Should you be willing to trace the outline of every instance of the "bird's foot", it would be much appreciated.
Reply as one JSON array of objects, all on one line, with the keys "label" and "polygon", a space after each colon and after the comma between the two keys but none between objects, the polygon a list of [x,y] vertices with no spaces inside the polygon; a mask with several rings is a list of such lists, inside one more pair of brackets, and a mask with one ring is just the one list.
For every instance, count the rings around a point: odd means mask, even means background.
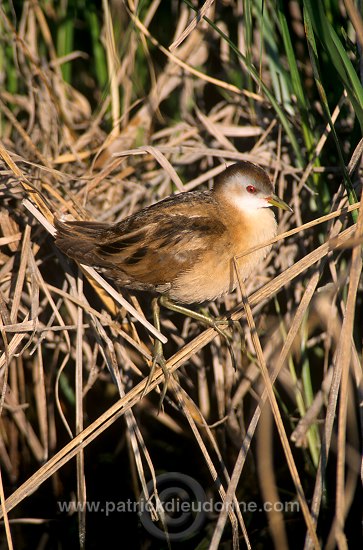
[{"label": "bird's foot", "polygon": [[230,355],[233,367],[236,372],[237,368],[237,364],[232,344],[233,339],[231,334],[225,330],[219,327],[221,324],[225,325],[229,325],[228,321],[220,319],[211,320],[210,325],[218,334],[224,338]]},{"label": "bird's foot", "polygon": [[159,402],[158,411],[158,415],[161,410],[163,403],[167,390],[170,377],[170,374],[166,366],[166,361],[164,356],[162,352],[154,351],[153,358],[149,375],[144,389],[142,393],[141,398],[143,398],[147,392],[151,382],[153,381],[153,377],[157,366],[161,367],[164,377],[164,381]]},{"label": "bird's foot", "polygon": [[[158,415],[160,411],[161,411],[164,399],[167,391],[170,374],[167,368],[165,358],[163,354],[163,347],[161,342],[156,339],[154,343],[153,357],[150,372],[144,389],[140,398],[144,397],[150,385],[153,380],[154,373],[157,365],[161,368],[164,376],[164,382],[159,402],[158,411]],[[154,326],[160,331],[159,303],[157,298],[154,298],[152,304],[154,320]]]},{"label": "bird's foot", "polygon": [[190,317],[194,319],[203,323],[212,328],[221,336],[225,339],[231,358],[232,364],[235,371],[237,369],[237,365],[236,360],[232,346],[231,342],[232,340],[232,336],[218,325],[225,325],[227,328],[229,325],[229,320],[225,319],[216,318],[212,317],[208,312],[202,312],[204,313],[196,312],[178,304],[176,304],[163,295],[160,300],[163,305],[172,311],[174,311]]},{"label": "bird's foot", "polygon": [[223,328],[221,326],[228,328],[230,325],[230,321],[219,317],[215,318],[207,311],[203,311],[203,313],[199,313],[199,320],[215,330],[220,336],[224,338],[230,355],[233,367],[236,372],[237,368],[237,364],[235,356],[232,345],[233,340],[232,335]]}]

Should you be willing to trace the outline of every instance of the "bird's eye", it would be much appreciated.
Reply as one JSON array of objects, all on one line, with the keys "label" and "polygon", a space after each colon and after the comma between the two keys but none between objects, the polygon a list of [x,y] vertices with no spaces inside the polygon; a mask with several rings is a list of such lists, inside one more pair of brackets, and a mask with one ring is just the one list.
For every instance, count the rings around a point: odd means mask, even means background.
[{"label": "bird's eye", "polygon": [[252,185],[249,185],[246,187],[247,191],[248,192],[252,194],[256,193],[257,189]]}]

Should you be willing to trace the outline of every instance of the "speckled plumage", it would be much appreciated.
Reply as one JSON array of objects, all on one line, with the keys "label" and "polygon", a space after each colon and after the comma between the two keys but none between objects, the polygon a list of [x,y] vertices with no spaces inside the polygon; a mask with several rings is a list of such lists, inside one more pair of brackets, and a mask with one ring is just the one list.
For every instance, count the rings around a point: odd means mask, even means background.
[{"label": "speckled plumage", "polygon": [[[145,290],[165,294],[173,301],[184,303],[209,301],[235,288],[236,282],[233,265],[233,257],[258,244],[262,243],[276,235],[276,223],[274,213],[268,207],[272,196],[277,206],[288,209],[287,205],[273,194],[273,187],[265,171],[252,163],[242,162],[230,166],[216,178],[214,189],[207,191],[192,191],[171,196],[115,224],[81,221],[63,222],[55,218],[55,224],[57,231],[56,244],[65,254],[79,262],[99,269],[119,286],[137,290]],[[249,276],[272,247],[268,246],[241,258],[239,262],[242,278]],[[247,190],[255,187],[253,194]]]}]

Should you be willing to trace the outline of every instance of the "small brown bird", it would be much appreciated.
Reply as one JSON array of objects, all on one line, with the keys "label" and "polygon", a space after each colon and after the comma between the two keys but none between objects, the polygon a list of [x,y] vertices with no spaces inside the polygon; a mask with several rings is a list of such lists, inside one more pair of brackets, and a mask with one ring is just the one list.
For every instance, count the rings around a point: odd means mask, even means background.
[{"label": "small brown bird", "polygon": [[[267,174],[261,167],[249,162],[239,162],[230,166],[217,177],[212,190],[186,192],[174,195],[146,208],[115,224],[83,221],[62,222],[55,218],[57,245],[65,254],[79,262],[96,268],[119,286],[131,289],[151,291],[165,297],[166,301],[186,304],[209,301],[234,290],[237,284],[233,259],[252,247],[261,244],[274,237],[278,231],[274,213],[268,207],[274,206],[291,211],[290,207],[274,193],[273,186]],[[272,246],[266,246],[241,258],[239,264],[242,279],[247,278],[267,255]],[[154,362],[162,365],[163,359],[160,349]]]}]

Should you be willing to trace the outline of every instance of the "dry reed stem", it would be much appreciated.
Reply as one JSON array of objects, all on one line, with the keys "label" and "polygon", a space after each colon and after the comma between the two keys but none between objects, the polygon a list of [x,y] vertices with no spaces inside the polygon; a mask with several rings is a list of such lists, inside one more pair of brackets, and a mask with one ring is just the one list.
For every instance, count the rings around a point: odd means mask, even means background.
[{"label": "dry reed stem", "polygon": [[178,47],[188,36],[196,27],[197,25],[207,12],[210,7],[213,4],[214,0],[206,0],[202,6],[198,11],[197,15],[193,19],[187,27],[178,38],[174,40],[172,44],[169,46],[169,50],[172,51]]},{"label": "dry reed stem", "polygon": [[[85,447],[136,403],[140,398],[147,384],[147,379],[145,379],[112,406],[95,421],[87,427],[78,435],[73,438],[71,442],[66,445],[10,496],[6,500],[6,509],[9,511],[36,489],[55,472],[77,454],[78,450]],[[341,233],[334,241],[334,245],[330,246],[329,242],[324,244],[299,261],[262,288],[254,293],[249,299],[250,306],[258,304],[275,295],[278,290],[322,258],[332,250],[341,245],[353,234],[356,226],[352,226]],[[182,365],[192,355],[204,347],[217,335],[214,329],[208,329],[186,345],[167,361],[167,367],[171,373]],[[162,382],[163,374],[161,369],[157,369],[146,393],[148,393]],[[229,316],[233,321],[242,318],[243,312],[240,308]]]},{"label": "dry reed stem", "polygon": [[[69,212],[77,219],[87,217],[108,221],[119,219],[171,193],[173,183],[178,191],[193,189],[209,181],[224,169],[224,162],[249,159],[273,171],[279,193],[285,189],[284,177],[290,179],[295,215],[280,218],[281,233],[272,243],[281,242],[278,255],[274,250],[257,281],[249,281],[250,304],[256,314],[279,290],[287,288],[286,312],[274,318],[289,327],[286,339],[273,332],[262,335],[272,307],[266,308],[261,316],[260,360],[276,365],[270,376],[270,391],[280,370],[280,383],[296,405],[290,373],[283,367],[288,357],[293,358],[303,333],[303,316],[315,325],[307,345],[313,346],[314,338],[325,349],[324,368],[327,374],[331,356],[336,352],[337,340],[328,312],[322,312],[317,325],[313,318],[313,295],[327,260],[333,287],[332,302],[339,302],[334,311],[338,327],[342,310],[347,336],[352,323],[354,288],[346,306],[338,294],[343,293],[346,273],[339,256],[349,257],[348,247],[356,247],[362,241],[354,226],[345,230],[350,221],[346,214],[357,210],[358,204],[345,207],[343,189],[338,190],[330,214],[303,224],[307,211],[299,195],[311,192],[305,184],[312,173],[333,173],[336,167],[315,167],[313,158],[303,172],[292,167],[291,153],[275,116],[270,116],[263,97],[203,74],[207,43],[197,30],[186,29],[189,10],[183,7],[175,24],[174,43],[182,36],[184,43],[178,48],[178,57],[167,51],[147,30],[159,8],[157,0],[151,3],[142,22],[137,18],[134,2],[128,3],[149,71],[150,89],[143,101],[132,95],[137,35],[133,32],[125,55],[116,60],[114,29],[109,25],[105,50],[109,60],[110,95],[102,99],[92,119],[88,102],[62,81],[60,63],[76,57],[77,51],[58,59],[47,22],[40,5],[28,5],[29,22],[24,15],[18,32],[1,10],[5,30],[10,31],[24,75],[36,74],[37,100],[29,87],[27,96],[0,94],[0,107],[8,133],[0,149],[5,165],[1,175],[12,179],[4,196],[28,199],[52,224],[52,212]],[[11,442],[0,440],[0,454],[4,471],[16,481],[18,473],[13,458],[24,444],[29,447],[33,472],[49,453],[50,458],[4,502],[8,510],[12,509],[77,454],[77,487],[79,503],[86,502],[83,449],[125,412],[127,441],[136,495],[150,475],[156,484],[155,460],[131,407],[137,403],[139,409],[150,416],[154,408],[140,399],[146,380],[127,391],[143,372],[139,356],[149,359],[148,342],[132,321],[127,327],[92,308],[74,276],[67,274],[64,280],[49,278],[49,245],[38,225],[27,226],[27,213],[17,207],[13,214],[19,225],[6,233],[6,221],[2,217],[3,234],[0,239],[5,255],[1,254],[0,293],[1,332],[3,344],[0,366],[3,377],[2,400],[6,417],[1,419],[1,430],[14,436]],[[170,347],[178,352],[167,361],[171,373],[191,359],[192,365],[187,377],[178,371],[183,388],[174,383],[171,395],[185,417],[214,482],[218,482],[222,502],[236,502],[237,492],[233,491],[226,461],[232,457],[237,488],[267,392],[258,397],[255,390],[259,375],[254,358],[251,338],[247,337],[246,379],[232,373],[224,342],[217,339],[204,355],[195,355],[217,337],[211,328],[194,338],[194,324],[186,322],[181,330],[167,319],[162,330],[170,336]],[[345,427],[351,422],[342,402],[339,410],[337,515],[338,537],[342,546],[346,507],[350,506],[348,495],[344,503],[343,492],[355,487],[350,458],[343,451]],[[106,365],[115,378],[120,400],[88,427],[84,419],[83,400],[98,378],[106,379],[100,365]],[[75,395],[76,427],[69,421],[60,387],[61,373],[72,363],[76,364]],[[362,383],[359,371],[359,349],[352,345],[350,362],[343,353],[344,366],[337,356],[332,393],[346,387],[347,364],[354,368],[354,384]],[[56,369],[56,404],[72,441],[60,449],[49,387],[52,369]],[[208,113],[202,110],[199,92],[212,83],[229,95]],[[180,122],[167,125],[162,103],[180,91]],[[239,529],[250,544],[241,512],[236,506],[230,517],[234,547],[238,547]],[[331,398],[326,415],[324,452],[329,453],[336,402]],[[155,420],[182,436],[186,429],[176,416],[164,413]],[[245,310],[236,304],[236,294],[224,299],[228,319],[245,319]],[[243,400],[248,392],[256,401],[256,409],[243,434]],[[224,425],[233,445],[228,455],[220,450],[215,427]],[[313,239],[324,234],[321,224],[339,218],[341,223],[318,248]],[[318,518],[324,469],[318,469],[312,514]],[[29,370],[35,402],[28,415],[24,373]],[[167,64],[160,70],[155,69],[151,44],[167,57]],[[331,130],[326,127],[315,149],[315,157],[322,156]],[[301,420],[305,429],[314,421],[318,405],[318,399]],[[41,58],[37,42],[38,32],[49,50],[49,64]],[[107,136],[100,126],[109,108],[114,127]],[[219,53],[223,70],[228,69],[230,51],[222,47]],[[258,119],[245,99],[253,98],[265,119]],[[136,148],[139,126],[144,127],[146,147]],[[343,96],[333,113],[334,122],[348,104]],[[79,534],[83,545],[85,516],[80,516]],[[161,370],[157,371],[149,391],[162,381]],[[111,311],[116,312],[113,299],[102,300]],[[233,334],[233,346],[240,353],[237,332]],[[322,392],[329,383],[329,376],[322,375]],[[57,259],[62,272],[66,269],[63,257]],[[132,300],[133,306],[143,319],[142,309]],[[310,538],[320,526],[310,525]],[[350,286],[356,275],[352,262]],[[345,463],[348,472],[345,480],[341,469]],[[188,98],[196,99],[192,110],[188,104]],[[109,22],[108,2],[103,3]],[[197,395],[196,404],[186,393]],[[20,123],[14,113],[24,113]],[[43,139],[39,139],[39,127],[44,130]],[[119,86],[122,91],[122,106],[119,101]],[[242,14],[240,1],[235,13]],[[314,274],[302,275],[310,267]],[[119,366],[123,366],[124,377],[120,377]],[[17,258],[22,270],[15,270]],[[180,166],[182,177],[173,168]],[[344,367],[341,381],[337,374]],[[298,226],[289,231],[292,222]],[[212,368],[208,371],[209,356]]]},{"label": "dry reed stem", "polygon": [[[256,436],[257,442],[257,447],[256,451],[257,459],[257,470],[261,492],[264,502],[276,503],[280,501],[275,473],[274,448],[273,438],[274,434],[273,425],[273,420],[270,407],[265,406],[261,415]],[[275,548],[286,550],[289,548],[286,530],[284,523],[283,513],[273,506],[266,513],[268,520],[269,527]]]},{"label": "dry reed stem", "polygon": [[[83,414],[83,326],[83,310],[81,306],[77,306],[76,351],[75,393],[76,402],[75,403],[75,430],[76,436],[84,430]],[[85,548],[86,520],[86,501],[87,499],[86,484],[84,473],[85,458],[83,449],[82,448],[76,457],[77,485],[77,500],[81,505],[78,511],[79,539],[81,549]],[[79,298],[81,298],[83,293],[83,282],[81,273],[79,271],[76,284],[76,290]]]},{"label": "dry reed stem", "polygon": [[[298,472],[291,450],[283,423],[275,394],[274,394],[262,348],[258,335],[251,308],[247,295],[245,287],[239,273],[238,264],[235,260],[235,268],[238,279],[239,286],[241,290],[243,303],[248,323],[251,333],[252,340],[255,348],[268,396],[275,420],[281,441],[295,486],[298,498],[300,502],[309,534],[312,539],[315,549],[320,547],[305,496]],[[217,548],[217,537],[212,539],[211,548]],[[218,532],[218,523],[215,531]]]},{"label": "dry reed stem", "polygon": [[9,549],[9,550],[13,550],[13,545],[12,538],[9,521],[5,505],[5,498],[3,485],[1,467],[0,469],[0,496],[1,508],[4,520],[5,529],[7,545]]},{"label": "dry reed stem", "polygon": [[[316,477],[315,485],[311,508],[314,519],[316,523],[319,513],[325,481],[325,472],[330,449],[332,435],[340,384],[341,380],[342,367],[340,362],[336,362],[336,366],[333,371],[333,376],[330,389],[323,435],[322,445]],[[352,157],[348,167],[349,173],[353,171],[362,154],[363,140],[361,140],[358,145]],[[307,550],[311,548],[312,544],[311,538],[307,534],[304,549]],[[338,231],[341,227],[337,222],[335,227],[331,228],[331,235]],[[339,351],[344,348],[341,339],[337,346]],[[344,545],[344,536],[340,533],[340,540]],[[361,209],[360,208],[359,219],[361,219]],[[345,309],[344,303],[342,304],[343,312]]]},{"label": "dry reed stem", "polygon": [[[171,379],[171,386],[181,406],[203,455],[212,477],[214,483],[218,490],[224,504],[226,506],[226,492],[223,484],[219,477],[216,469],[200,434],[197,426],[189,409],[188,404],[189,397],[185,393],[180,386],[177,386],[175,380]],[[234,507],[229,506],[227,513],[230,518],[232,528],[233,544],[233,548],[238,548],[238,540],[237,515],[247,548],[251,547],[247,531],[238,503],[236,496],[234,496],[233,503]],[[206,430],[209,440],[217,454],[219,462],[219,467],[221,467],[227,483],[230,481],[227,469],[224,464],[216,442],[205,420],[198,410],[200,416],[200,420],[203,424],[203,428]],[[195,410],[192,412],[195,414]]]},{"label": "dry reed stem", "polygon": [[[339,547],[347,546],[347,541],[344,532],[344,524],[347,511],[345,505],[345,454],[346,432],[348,389],[349,366],[350,367],[352,348],[351,342],[353,331],[355,316],[356,303],[358,288],[362,270],[361,246],[359,244],[353,247],[347,300],[341,335],[336,356],[335,369],[341,372],[340,394],[338,424],[338,444],[337,467],[336,508],[336,528],[335,537]],[[356,231],[354,236],[358,244],[363,234],[363,192],[361,198],[361,206],[357,223]]]},{"label": "dry reed stem", "polygon": [[[271,384],[273,384],[289,353],[294,340],[300,327],[301,323],[315,291],[319,278],[319,272],[316,271],[306,289],[297,311],[274,370],[271,377]],[[234,482],[230,484],[229,490],[227,493],[227,505],[228,505],[238,483],[250,446],[254,433],[257,427],[263,406],[267,399],[267,390],[264,390],[253,416],[249,424],[248,429],[235,464],[232,478]],[[225,517],[220,518],[220,535],[223,530],[223,524]]]},{"label": "dry reed stem", "polygon": [[174,55],[170,52],[157,41],[139,19],[138,17],[131,13],[130,15],[133,21],[138,28],[150,41],[153,45],[160,49],[162,53],[177,65],[178,65],[189,73],[205,81],[239,95],[244,94],[255,98],[258,94],[253,94],[247,90],[242,90],[233,85],[227,83],[203,73],[197,70]]}]

